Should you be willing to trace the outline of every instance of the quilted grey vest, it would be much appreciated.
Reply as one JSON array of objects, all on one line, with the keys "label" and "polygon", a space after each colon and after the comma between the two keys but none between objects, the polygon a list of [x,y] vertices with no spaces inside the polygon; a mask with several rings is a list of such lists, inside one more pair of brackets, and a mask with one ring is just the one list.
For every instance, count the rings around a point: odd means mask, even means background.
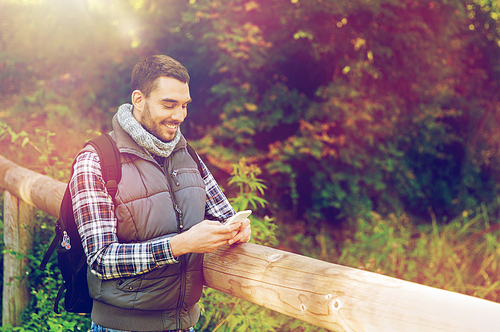
[{"label": "quilted grey vest", "polygon": [[[203,180],[194,161],[186,148],[186,141],[183,136],[163,165],[158,164],[154,159],[135,143],[132,139],[118,124],[115,115],[112,135],[116,140],[122,161],[122,176],[116,196],[117,235],[120,243],[143,242],[161,237],[168,237],[187,230],[204,219],[206,194]],[[121,330],[146,331],[159,331],[193,327],[199,318],[199,311],[196,304],[201,296],[203,284],[202,264],[203,254],[188,254],[179,257],[179,263],[165,266],[135,277],[106,280],[101,280],[89,272],[88,277],[90,294],[94,301],[92,320],[99,325]]]}]

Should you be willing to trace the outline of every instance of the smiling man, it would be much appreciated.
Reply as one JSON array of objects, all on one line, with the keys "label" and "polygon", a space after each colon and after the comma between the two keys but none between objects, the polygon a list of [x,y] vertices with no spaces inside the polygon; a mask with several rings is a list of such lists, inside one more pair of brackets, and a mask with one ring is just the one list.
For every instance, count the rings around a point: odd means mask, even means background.
[{"label": "smiling man", "polygon": [[142,126],[150,133],[166,143],[172,141],[178,131],[179,126],[183,122],[187,115],[187,106],[191,101],[188,83],[184,83],[174,78],[168,77],[161,77],[157,79],[156,88],[146,100],[141,90],[135,90],[132,94],[132,100],[134,107],[133,115]]},{"label": "smiling man", "polygon": [[91,332],[154,331],[192,331],[200,315],[197,303],[201,296],[203,284],[202,264],[204,253],[212,252],[222,245],[248,241],[251,235],[250,220],[225,226],[223,221],[236,214],[211,174],[198,156],[196,162],[188,151],[186,141],[180,131],[180,126],[187,116],[187,106],[191,101],[188,72],[179,62],[167,56],[157,54],[140,62],[133,68],[131,84],[131,103],[120,106],[112,121],[113,129],[111,134],[120,152],[122,165],[122,177],[114,199],[108,195],[102,176],[98,155],[92,147],[86,147],[77,156],[70,185],[74,213],[89,266],[88,281],[90,294],[93,300]]}]

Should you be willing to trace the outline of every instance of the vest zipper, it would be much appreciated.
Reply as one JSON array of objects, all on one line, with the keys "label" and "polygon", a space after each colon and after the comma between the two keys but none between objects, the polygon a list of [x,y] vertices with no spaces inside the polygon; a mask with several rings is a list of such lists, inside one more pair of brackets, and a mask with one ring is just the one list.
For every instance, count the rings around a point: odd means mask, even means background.
[{"label": "vest zipper", "polygon": [[179,302],[177,308],[176,316],[177,322],[177,329],[181,329],[181,321],[180,316],[182,307],[185,300],[186,284],[186,259],[185,255],[180,256],[181,272],[181,286]]},{"label": "vest zipper", "polygon": [[[179,299],[176,310],[176,329],[181,329],[181,320],[180,316],[183,304],[185,300],[186,284],[186,259],[185,255],[179,256],[179,262],[181,270],[181,280]],[[179,235],[183,230],[182,210],[178,206],[175,199],[174,193],[173,193],[171,180],[175,181],[177,186],[179,184],[175,178],[178,172],[175,170],[170,173],[171,177],[167,176],[167,181],[171,195],[171,198],[176,215],[177,219],[178,231]],[[167,165],[165,165],[165,173],[168,174]]]},{"label": "vest zipper", "polygon": [[171,176],[176,185],[178,186],[181,184],[177,181],[176,177],[178,173],[178,170],[174,170],[171,172]]}]

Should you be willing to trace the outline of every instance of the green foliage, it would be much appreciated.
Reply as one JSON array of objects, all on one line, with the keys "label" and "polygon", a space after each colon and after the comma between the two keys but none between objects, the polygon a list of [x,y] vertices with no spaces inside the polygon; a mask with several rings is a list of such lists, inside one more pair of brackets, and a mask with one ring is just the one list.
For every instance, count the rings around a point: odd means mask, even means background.
[{"label": "green foliage", "polygon": [[266,215],[262,218],[259,217],[260,208],[264,211],[265,206],[269,203],[262,196],[267,188],[263,180],[257,177],[261,174],[261,169],[254,164],[247,164],[246,158],[242,158],[239,163],[233,165],[232,177],[228,180],[228,185],[237,186],[237,196],[233,198],[229,198],[231,204],[236,211],[242,211],[251,208],[255,212],[252,216],[252,238],[254,242],[264,245],[276,245],[275,230],[277,226],[273,222],[273,220]]},{"label": "green foliage", "polygon": [[17,149],[18,152],[27,153],[25,147],[28,146],[36,152],[38,164],[41,165],[42,169],[36,170],[58,180],[63,180],[69,177],[70,171],[71,159],[64,161],[59,159],[59,156],[56,154],[57,150],[57,146],[52,140],[56,135],[55,133],[42,129],[35,128],[35,135],[30,135],[24,130],[18,133],[15,133],[10,126],[0,120],[0,142],[10,140],[9,148],[13,149]]},{"label": "green foliage", "polygon": [[33,301],[36,302],[36,309],[29,312],[25,312],[23,319],[24,323],[22,327],[13,328],[9,326],[1,327],[0,331],[17,331],[36,332],[55,331],[60,332],[75,331],[87,331],[90,324],[90,317],[82,316],[65,312],[58,315],[53,312],[53,303],[54,298],[57,294],[58,289],[54,285],[60,285],[62,281],[47,277],[41,287],[38,291],[32,291]]},{"label": "green foliage", "polygon": [[[334,223],[366,214],[373,209],[383,214],[402,207],[410,213],[426,217],[430,209],[439,217],[452,217],[480,202],[491,202],[498,192],[500,137],[497,131],[500,66],[499,8],[497,1],[430,1],[360,0],[331,2],[262,0],[130,1],[112,1],[67,4],[63,1],[7,2],[2,7],[6,19],[1,22],[0,83],[7,93],[6,123],[17,132],[26,131],[32,139],[36,128],[62,133],[62,138],[51,156],[66,161],[65,152],[71,157],[82,142],[81,132],[99,122],[99,131],[109,130],[109,117],[119,104],[128,100],[130,72],[137,60],[153,53],[169,54],[180,60],[190,70],[193,101],[183,131],[189,139],[208,140],[216,161],[220,155],[225,163],[212,165],[225,171],[243,155],[259,167],[268,187],[268,208],[275,215],[284,210],[310,222],[328,221]],[[31,158],[22,164],[34,164]]]},{"label": "green foliage", "polygon": [[21,133],[15,133],[10,126],[3,122],[0,122],[0,141],[4,139],[10,138],[10,143],[12,143],[16,142],[19,138],[23,137],[23,139],[21,145],[23,148],[29,141],[28,134],[24,131],[19,132]]},{"label": "green foliage", "polygon": [[264,190],[267,188],[262,179],[256,177],[261,174],[261,170],[255,165],[247,165],[246,161],[243,157],[239,163],[234,165],[232,176],[228,182],[229,185],[234,185],[238,187],[238,193],[237,197],[230,199],[230,201],[234,209],[238,211],[245,210],[250,206],[254,209],[258,209],[257,202],[263,209],[267,203],[265,199],[259,196],[264,194]]},{"label": "green foliage", "polygon": [[430,208],[439,216],[453,216],[481,201],[491,201],[497,191],[491,163],[483,157],[493,158],[495,130],[482,120],[496,111],[479,100],[491,100],[498,88],[499,31],[495,4],[452,1],[375,1],[333,2],[227,1],[214,2],[199,0],[187,8],[180,30],[196,33],[211,61],[212,97],[208,106],[216,110],[220,122],[205,132],[213,144],[226,146],[229,155],[237,151],[257,160],[272,194],[271,209],[286,209],[310,221],[328,220],[332,222],[367,213],[373,209],[385,213],[401,206],[418,215],[427,214]]}]

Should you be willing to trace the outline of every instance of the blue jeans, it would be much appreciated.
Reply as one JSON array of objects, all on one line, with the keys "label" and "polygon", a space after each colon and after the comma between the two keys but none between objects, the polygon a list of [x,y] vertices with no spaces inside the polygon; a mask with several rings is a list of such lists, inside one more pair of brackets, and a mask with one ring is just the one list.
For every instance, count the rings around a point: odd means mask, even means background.
[{"label": "blue jeans", "polygon": [[[133,332],[131,331],[123,331],[107,328],[100,326],[92,322],[92,325],[90,330],[88,331],[91,332]],[[186,331],[191,332],[195,332],[194,328],[192,326],[190,329],[182,330],[171,330],[172,332],[177,331],[182,331],[180,332]],[[161,332],[165,332],[167,331],[163,331]]]}]

